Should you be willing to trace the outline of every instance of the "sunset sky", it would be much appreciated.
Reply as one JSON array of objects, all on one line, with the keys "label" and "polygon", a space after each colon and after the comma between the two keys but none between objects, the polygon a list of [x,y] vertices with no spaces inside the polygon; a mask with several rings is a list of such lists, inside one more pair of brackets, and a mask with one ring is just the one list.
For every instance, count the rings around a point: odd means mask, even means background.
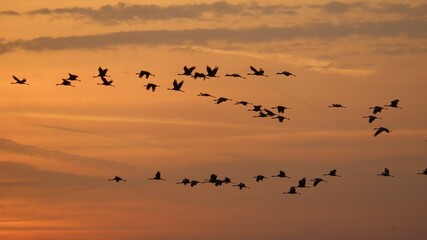
[{"label": "sunset sky", "polygon": [[[250,239],[337,239],[355,240],[364,239],[424,239],[427,234],[427,176],[417,174],[427,167],[427,4],[423,1],[308,1],[302,0],[230,1],[103,1],[99,0],[43,1],[14,0],[2,2],[0,10],[0,239],[11,240],[70,240],[157,239],[161,240],[202,239],[207,240]],[[269,108],[279,105],[290,107],[283,115],[291,119],[280,123],[277,119],[257,118],[251,107],[233,104],[243,100]],[[251,188],[241,190],[229,185],[200,184],[193,188],[175,184],[185,178],[205,180],[213,173],[245,184]],[[179,75],[184,65],[196,67],[196,72],[206,72],[206,66],[219,66],[218,77],[204,80]],[[321,177],[328,181],[307,189],[298,189],[299,195],[284,195],[303,178]],[[401,109],[388,109],[376,115],[381,118],[370,123],[363,117],[372,114],[370,107],[386,105],[398,98]],[[99,86],[98,66],[107,68],[115,87]],[[74,87],[57,86],[69,73],[77,74],[82,82],[73,82]],[[217,105],[212,98],[197,96],[201,91],[233,100]],[[184,80],[183,92],[168,91],[174,79]],[[248,76],[250,66],[262,68],[269,77]],[[135,73],[146,69],[157,76],[141,80]],[[28,85],[11,84],[13,75],[27,79]],[[375,127],[387,127],[392,131],[373,137]],[[147,91],[143,85],[151,82],[161,86],[154,92]],[[283,169],[292,179],[270,178]],[[376,176],[386,167],[390,169],[393,178]],[[166,181],[148,181],[159,170]],[[106,180],[117,175],[129,181],[117,183]],[[239,73],[247,79],[225,77],[226,73]],[[341,177],[322,176],[335,168]],[[275,73],[287,70],[297,77],[286,77]],[[263,174],[269,178],[257,183],[253,176]],[[340,103],[348,108],[328,108],[333,103]]]}]

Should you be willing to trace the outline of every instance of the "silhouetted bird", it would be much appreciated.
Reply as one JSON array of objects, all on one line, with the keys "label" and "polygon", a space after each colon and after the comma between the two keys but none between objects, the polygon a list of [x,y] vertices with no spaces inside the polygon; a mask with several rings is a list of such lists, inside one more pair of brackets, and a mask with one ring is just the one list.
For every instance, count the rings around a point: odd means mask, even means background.
[{"label": "silhouetted bird", "polygon": [[368,118],[368,122],[371,123],[375,120],[378,119],[383,119],[378,117],[377,117],[373,115],[368,115],[370,116],[365,116],[362,118]]},{"label": "silhouetted bird", "polygon": [[190,183],[190,187],[194,187],[195,186],[199,183],[200,183],[200,182],[196,180],[192,180]]},{"label": "silhouetted bird", "polygon": [[261,112],[260,110],[259,115],[255,116],[252,117],[256,117],[263,118],[268,117],[268,115],[262,111]]},{"label": "silhouetted bird", "polygon": [[223,183],[227,184],[232,183],[233,183],[229,177],[225,177],[223,181]]},{"label": "silhouetted bird", "polygon": [[224,180],[217,179],[214,183],[215,186],[217,187],[222,185],[223,181]]},{"label": "silhouetted bird", "polygon": [[271,176],[274,177],[285,178],[289,178],[291,177],[287,176],[285,172],[281,170],[280,169],[279,174]]},{"label": "silhouetted bird", "polygon": [[268,178],[262,175],[259,175],[252,177],[256,179],[256,182],[263,181],[264,179],[268,179]]},{"label": "silhouetted bird", "polygon": [[397,108],[402,109],[401,107],[397,106],[399,101],[399,99],[396,99],[392,101],[391,102],[389,105],[384,105],[384,106],[393,108]]},{"label": "silhouetted bird", "polygon": [[13,82],[10,84],[22,84],[29,85],[29,84],[25,82],[28,80],[24,79],[26,78],[20,79],[13,75],[13,79],[17,82]]},{"label": "silhouetted bird", "polygon": [[238,101],[234,104],[236,105],[240,105],[247,106],[249,104],[253,104],[246,101]]},{"label": "silhouetted bird", "polygon": [[390,172],[388,168],[384,168],[384,171],[381,173],[376,175],[387,177],[395,177],[391,175],[390,176]]},{"label": "silhouetted bird", "polygon": [[150,73],[150,72],[142,70],[138,73],[135,74],[139,75],[139,78],[143,78],[145,75],[146,80],[147,78],[148,80],[149,76],[154,76],[156,75]]},{"label": "silhouetted bird", "polygon": [[239,74],[235,73],[231,74],[227,74],[224,76],[229,77],[241,78],[246,79],[246,77],[244,77]]},{"label": "silhouetted bird", "polygon": [[267,115],[268,116],[272,117],[276,115],[275,113],[267,109],[264,109],[264,110]]},{"label": "silhouetted bird", "polygon": [[261,111],[261,109],[262,105],[253,105],[253,109],[249,109],[248,111]]},{"label": "silhouetted bird", "polygon": [[178,83],[176,79],[175,79],[173,83],[173,88],[169,88],[166,90],[170,90],[183,92],[185,91],[181,90],[182,85],[184,84],[184,80],[183,80]]},{"label": "silhouetted bird", "polygon": [[336,169],[332,169],[331,171],[330,169],[330,172],[326,174],[323,175],[328,176],[341,177],[341,176],[336,174],[337,172],[337,170]]},{"label": "silhouetted bird", "polygon": [[296,75],[295,75],[290,72],[286,71],[281,71],[283,72],[278,72],[275,74],[279,75],[283,75],[289,77],[287,76],[292,76],[296,77]]},{"label": "silhouetted bird", "polygon": [[218,68],[216,65],[215,68],[212,69],[211,67],[207,66],[207,74],[208,72],[207,76],[210,77],[219,77],[217,76],[216,76],[218,69]]},{"label": "silhouetted bird", "polygon": [[314,178],[316,179],[312,179],[309,181],[313,181],[313,186],[317,186],[319,183],[323,181],[324,182],[328,182],[321,178]]},{"label": "silhouetted bird", "polygon": [[262,76],[269,77],[266,75],[264,75],[264,71],[261,67],[259,70],[252,66],[250,66],[250,69],[254,72],[252,73],[248,73],[248,75],[251,75]]},{"label": "silhouetted bird", "polygon": [[149,83],[145,85],[142,86],[146,87],[146,90],[150,90],[151,89],[153,93],[155,91],[157,87],[161,87],[158,85],[153,83]]},{"label": "silhouetted bird", "polygon": [[219,99],[214,99],[215,102],[216,100],[216,104],[221,104],[219,103],[225,102],[231,100],[233,100],[228,98],[222,97],[217,98]]},{"label": "silhouetted bird", "polygon": [[75,81],[81,81],[78,79],[78,75],[73,74],[69,73],[68,72],[69,77],[66,79],[64,80]]},{"label": "silhouetted bird", "polygon": [[249,189],[249,187],[247,187],[244,183],[240,182],[240,183],[236,185],[232,185],[238,187],[239,187],[240,191],[241,190],[244,188],[248,188]]},{"label": "silhouetted bird", "polygon": [[110,77],[107,75],[106,74],[108,70],[108,68],[102,69],[100,66],[98,69],[98,73],[99,72],[97,76],[93,76],[94,78],[97,77]]},{"label": "silhouetted bird", "polygon": [[128,181],[118,176],[113,177],[115,178],[109,179],[107,180],[110,181],[117,181],[115,182],[124,181]]},{"label": "silhouetted bird", "polygon": [[199,78],[203,78],[204,80],[208,77],[203,73],[195,72],[194,76],[192,77],[195,79]]},{"label": "silhouetted bird", "polygon": [[98,83],[98,85],[111,86],[115,87],[113,86],[115,85],[112,85],[113,80],[108,80],[104,77],[103,76],[101,77],[102,83]]},{"label": "silhouetted bird", "polygon": [[296,189],[293,185],[292,188],[291,186],[289,192],[283,192],[283,194],[301,194],[297,192],[296,193]]},{"label": "silhouetted bird", "polygon": [[272,107],[273,109],[277,109],[278,113],[285,113],[283,112],[287,109],[291,109],[292,108],[288,108],[284,106],[278,105],[280,106]]},{"label": "silhouetted bird", "polygon": [[422,172],[416,174],[418,174],[427,175],[427,168],[422,171]]},{"label": "silhouetted bird", "polygon": [[371,107],[368,109],[373,109],[373,113],[374,115],[381,112],[382,110],[386,110],[388,109],[380,106],[373,106],[375,107]]},{"label": "silhouetted bird", "polygon": [[158,171],[155,175],[155,177],[151,178],[148,179],[150,180],[161,180],[165,181],[165,179],[161,178],[161,173]]},{"label": "silhouetted bird", "polygon": [[210,97],[216,98],[214,96],[208,93],[200,93],[196,96]]},{"label": "silhouetted bird", "polygon": [[184,178],[181,182],[177,182],[177,184],[184,184],[185,186],[190,183],[190,180],[188,178]]},{"label": "silhouetted bird", "polygon": [[191,76],[193,71],[193,70],[197,67],[193,66],[189,68],[186,66],[183,67],[184,73],[180,74],[177,75],[182,75]]},{"label": "silhouetted bird", "polygon": [[338,103],[331,103],[333,104],[327,107],[332,108],[348,108]]},{"label": "silhouetted bird", "polygon": [[375,128],[373,129],[377,131],[375,132],[374,137],[375,137],[381,133],[384,132],[389,133],[392,131],[384,127],[378,127],[380,128]]},{"label": "silhouetted bird", "polygon": [[308,188],[310,187],[306,186],[306,178],[305,177],[301,179],[298,181],[298,186],[296,187],[301,188]]},{"label": "silhouetted bird", "polygon": [[279,121],[279,122],[283,123],[284,120],[291,120],[289,118],[279,115],[276,116],[271,118],[274,119],[278,119]]},{"label": "silhouetted bird", "polygon": [[57,84],[55,85],[60,85],[67,86],[76,87],[72,85],[71,86],[71,81],[64,79],[62,79],[62,83]]},{"label": "silhouetted bird", "polygon": [[217,175],[215,174],[211,174],[209,179],[207,179],[202,183],[215,183],[218,179]]}]

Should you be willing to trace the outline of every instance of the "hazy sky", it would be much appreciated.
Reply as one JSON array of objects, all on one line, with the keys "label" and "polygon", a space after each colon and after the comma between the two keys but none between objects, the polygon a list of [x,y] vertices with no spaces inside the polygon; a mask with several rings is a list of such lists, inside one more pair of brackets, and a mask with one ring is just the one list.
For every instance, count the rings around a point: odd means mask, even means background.
[{"label": "hazy sky", "polygon": [[[0,4],[0,177],[0,239],[7,239],[197,239],[422,239],[427,233],[426,176],[416,174],[427,167],[427,69],[427,4],[423,1],[147,1],[48,1],[16,0]],[[246,184],[251,188],[240,191],[235,187],[204,184],[192,188],[174,184],[185,177],[202,181],[212,173]],[[279,105],[291,107],[283,114],[291,120],[280,123],[275,119],[255,118],[249,107],[233,104],[242,100],[270,108]],[[218,78],[202,80],[177,75],[184,65],[195,66],[197,72],[205,72],[206,65],[219,67]],[[329,182],[307,189],[298,189],[301,195],[283,195],[303,177],[309,179],[322,177]],[[389,109],[379,114],[381,118],[370,124],[364,117],[372,113],[369,107],[388,104],[396,98],[403,109]],[[107,68],[115,87],[98,86],[98,66]],[[81,80],[72,87],[55,86],[70,73],[78,74]],[[201,92],[231,98],[230,102],[215,104],[213,99],[196,96]],[[247,76],[250,65],[264,69],[268,77]],[[185,81],[182,92],[167,91],[174,79]],[[146,69],[157,76],[140,80],[135,73]],[[373,137],[375,127],[388,127],[393,132]],[[12,75],[26,79],[30,85],[12,85]],[[147,180],[160,170],[167,181],[157,182]],[[376,175],[388,166],[395,178],[384,178]],[[160,85],[156,92],[148,92],[143,85],[150,82]],[[124,183],[114,183],[106,180],[117,175],[129,180]],[[285,170],[291,179],[273,179],[280,170]],[[322,176],[335,167],[342,178]],[[260,173],[270,178],[258,184],[252,177]],[[297,77],[285,77],[275,73],[286,70],[294,73]],[[347,109],[328,109],[331,103],[342,103]],[[247,79],[223,77],[227,73],[239,73]]]}]

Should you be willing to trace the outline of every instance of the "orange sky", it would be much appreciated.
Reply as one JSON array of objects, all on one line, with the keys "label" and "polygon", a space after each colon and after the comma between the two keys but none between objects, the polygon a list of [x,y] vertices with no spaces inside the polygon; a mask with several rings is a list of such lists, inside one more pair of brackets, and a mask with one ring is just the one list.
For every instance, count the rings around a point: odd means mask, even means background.
[{"label": "orange sky", "polygon": [[[138,1],[25,1],[18,0],[0,5],[0,122],[0,239],[7,239],[264,239],[422,239],[427,234],[425,218],[427,177],[415,174],[427,167],[427,129],[426,66],[427,5],[421,1],[286,1],[221,1],[148,1],[145,6]],[[284,113],[291,120],[280,123],[276,120],[254,118],[248,107],[233,105],[241,99],[269,108],[279,105],[292,107]],[[200,180],[208,178],[211,173],[247,184],[251,188],[242,191],[230,186],[216,187],[206,184],[192,188],[174,184],[185,177]],[[315,188],[299,190],[302,194],[293,196],[281,194],[303,177],[310,179],[321,176],[335,167],[342,178],[323,177],[328,181]],[[219,78],[203,80],[180,76],[183,65],[196,66],[196,71],[205,72],[206,65],[219,67]],[[390,109],[379,114],[381,118],[370,124],[362,117],[371,114],[370,106],[387,104],[397,98],[402,109]],[[96,76],[99,65],[108,69],[116,87],[99,86]],[[269,177],[281,169],[285,170],[292,179],[269,179],[257,184],[252,177],[260,173]],[[69,72],[79,75],[81,82],[73,83],[74,88],[56,86]],[[215,105],[212,99],[197,96],[200,91],[231,98],[232,102]],[[264,68],[268,77],[247,76],[250,65]],[[168,91],[174,79],[184,80],[183,93]],[[140,80],[135,73],[144,68],[157,76]],[[148,182],[157,170],[161,170],[167,182]],[[373,137],[374,127],[386,126],[393,132]],[[13,75],[27,79],[30,85],[11,85]],[[161,86],[155,92],[149,92],[142,86],[150,81]],[[384,167],[389,167],[395,178],[377,177]],[[113,183],[105,180],[116,175],[129,179],[126,183]],[[240,79],[223,77],[227,73],[240,73],[248,78]],[[285,69],[298,77],[285,77],[274,74]],[[345,105],[347,109],[329,109],[329,105],[336,102]]]}]

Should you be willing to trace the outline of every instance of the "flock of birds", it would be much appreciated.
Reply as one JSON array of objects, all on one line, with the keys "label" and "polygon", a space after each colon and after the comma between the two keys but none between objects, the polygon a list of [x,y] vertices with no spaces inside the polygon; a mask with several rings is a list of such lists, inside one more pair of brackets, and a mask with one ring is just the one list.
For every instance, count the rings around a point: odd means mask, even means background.
[{"label": "flock of birds", "polygon": [[[236,183],[232,181],[230,177],[225,177],[220,180],[216,174],[211,174],[209,178],[202,181],[194,180],[196,179],[190,180],[189,178],[185,178],[175,184],[182,184],[185,186],[190,185],[188,186],[193,187],[199,184],[203,184],[207,183],[212,184],[217,187],[221,186],[224,184],[232,184],[232,186],[237,187],[241,190],[245,188],[250,189],[246,184],[242,182]],[[297,192],[297,188],[311,188],[307,185],[307,181],[306,177],[301,178],[303,179],[298,180],[298,184],[295,186],[291,186],[288,192],[283,192],[283,194],[302,194],[299,192]],[[322,182],[328,182],[323,178],[317,177],[309,180],[314,183],[311,186],[315,187]],[[388,168],[384,168],[382,172],[377,174],[378,176],[389,177],[395,177],[390,174],[390,170]],[[160,170],[159,172],[158,170],[153,178],[148,178],[148,180],[165,181],[167,179],[162,178]],[[342,177],[339,175],[337,175],[337,169],[332,169],[327,173],[323,174],[324,176],[335,177]],[[273,175],[270,177],[281,178],[287,178],[291,179],[283,170],[279,170],[279,172],[277,175]],[[257,175],[253,177],[256,182],[261,182],[269,178],[263,175]],[[107,180],[112,181],[119,182],[122,181],[128,181],[120,176],[116,176],[113,178]],[[426,169],[416,174],[423,175],[427,175],[427,167]]]},{"label": "flock of birds", "polygon": [[[251,106],[253,107],[247,111],[257,112],[259,114],[252,117],[276,119],[282,124],[285,120],[291,120],[287,117],[282,115],[286,110],[291,108],[281,105],[274,106],[269,109],[265,108],[261,105],[242,100],[238,101],[235,101],[234,105]],[[196,67],[194,66],[190,67],[184,66],[182,73],[178,73],[177,75],[187,76],[196,79],[201,78],[205,80],[208,78],[218,78],[218,67],[211,68],[210,66],[206,66],[206,73],[195,71]],[[368,118],[368,122],[371,123],[378,119],[383,119],[375,115],[382,111],[391,108],[402,108],[398,106],[399,98],[391,101],[388,105],[369,107],[373,110],[371,115],[363,116],[363,118]],[[93,78],[100,78],[102,81],[96,84],[100,85],[114,87],[113,80],[106,78],[110,77],[107,73],[109,68],[98,67],[98,75],[93,76]],[[77,81],[81,81],[78,75],[74,74],[68,73],[68,78],[62,78],[62,82],[55,85],[75,87],[72,82]],[[201,92],[197,96],[214,98],[215,104],[220,104],[224,102],[233,101],[231,98],[225,97],[216,97],[208,93]],[[251,73],[250,71],[247,75],[259,76],[264,77],[268,77],[263,69],[250,66]],[[169,90],[183,92],[182,88],[185,80],[178,81],[175,79],[172,84],[172,87],[166,89]],[[142,70],[136,73],[137,77],[148,79],[157,76],[146,70]],[[389,133],[392,131],[387,128],[382,126],[374,128],[375,132],[373,136],[375,137],[384,132]],[[161,86],[152,82],[142,85],[149,91],[156,92],[154,91]],[[11,83],[14,84],[29,85],[25,78],[21,79],[13,75],[14,82]],[[296,75],[288,71],[276,72],[276,75],[282,75],[288,77],[296,77]],[[237,73],[226,73],[225,77],[241,78],[246,79],[245,77]],[[348,108],[339,103],[332,103],[328,108]]]}]

